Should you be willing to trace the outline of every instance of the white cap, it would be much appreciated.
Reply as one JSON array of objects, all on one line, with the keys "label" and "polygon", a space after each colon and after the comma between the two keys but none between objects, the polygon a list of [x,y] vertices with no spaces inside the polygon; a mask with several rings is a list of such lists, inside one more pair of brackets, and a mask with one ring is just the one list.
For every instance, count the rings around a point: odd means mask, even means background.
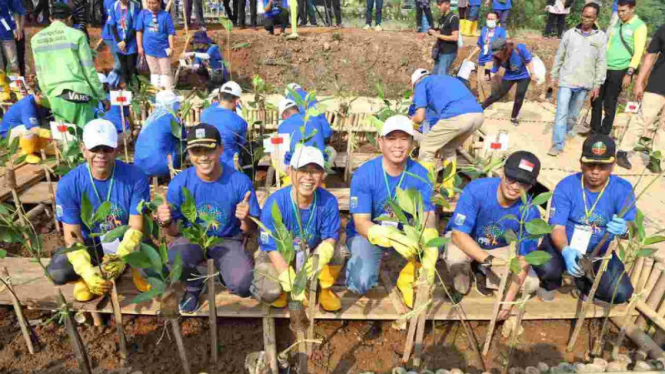
[{"label": "white cap", "polygon": [[222,93],[226,93],[230,94],[239,98],[242,94],[242,90],[240,86],[235,82],[233,81],[229,81],[222,85],[220,91]]},{"label": "white cap", "polygon": [[297,90],[302,88],[299,84],[295,83],[291,83],[289,84],[288,84],[286,89],[285,90],[285,96],[288,96],[290,93],[290,91],[297,91]]},{"label": "white cap", "polygon": [[381,132],[382,137],[387,135],[394,131],[402,131],[410,135],[415,137],[417,133],[414,129],[411,119],[406,116],[402,115],[396,115],[387,119],[384,123]]},{"label": "white cap", "polygon": [[107,146],[116,149],[118,144],[118,136],[117,131],[112,122],[104,119],[95,119],[85,124],[82,137],[84,145],[88,150],[92,149],[98,146]]},{"label": "white cap", "polygon": [[293,100],[287,99],[283,99],[279,102],[278,109],[279,117],[282,117],[282,114],[288,109],[293,107],[297,107],[297,105]]},{"label": "white cap", "polygon": [[169,105],[175,102],[181,101],[182,97],[181,97],[177,95],[172,91],[164,90],[156,93],[155,100],[156,104],[161,105]]},{"label": "white cap", "polygon": [[412,73],[411,80],[412,85],[416,84],[418,81],[419,80],[425,76],[429,75],[430,73],[429,71],[425,69],[420,68],[418,69],[417,69]]},{"label": "white cap", "polygon": [[312,146],[302,145],[297,145],[291,158],[290,165],[292,168],[297,169],[305,166],[309,164],[315,164],[321,167],[321,168],[325,168],[324,163],[324,158],[323,154],[320,149]]}]

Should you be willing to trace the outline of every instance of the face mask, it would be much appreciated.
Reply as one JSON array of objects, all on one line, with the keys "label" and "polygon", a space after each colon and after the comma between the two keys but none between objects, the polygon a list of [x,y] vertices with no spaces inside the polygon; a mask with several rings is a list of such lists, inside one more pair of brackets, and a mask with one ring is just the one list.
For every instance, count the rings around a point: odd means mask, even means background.
[{"label": "face mask", "polygon": [[495,20],[487,20],[486,24],[488,28],[494,29],[497,25],[497,21]]}]

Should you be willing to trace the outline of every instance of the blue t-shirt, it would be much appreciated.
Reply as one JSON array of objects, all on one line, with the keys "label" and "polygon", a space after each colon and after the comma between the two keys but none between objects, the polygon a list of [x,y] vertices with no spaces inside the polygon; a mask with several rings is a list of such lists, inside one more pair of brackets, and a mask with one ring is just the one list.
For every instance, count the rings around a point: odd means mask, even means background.
[{"label": "blue t-shirt", "polygon": [[510,0],[493,0],[492,9],[495,10],[507,10],[512,8],[512,1]]},{"label": "blue t-shirt", "polygon": [[[592,227],[593,231],[587,252],[591,252],[605,233],[607,224],[611,221],[613,214],[619,214],[621,210],[633,203],[635,199],[630,182],[618,176],[611,175],[608,184],[599,200],[600,192],[594,193],[584,190],[589,211],[598,200],[596,207],[595,207],[587,220],[584,201],[582,195],[581,180],[582,174],[578,173],[569,176],[560,181],[554,191],[550,215],[550,224],[565,226],[568,240],[570,243],[576,225],[587,225]],[[636,214],[636,209],[634,205],[623,217],[626,221],[634,221]],[[613,237],[610,233],[610,238],[602,249],[604,253]]]},{"label": "blue t-shirt", "polygon": [[[295,113],[281,123],[278,128],[278,133],[283,134],[290,134],[290,151],[293,153],[297,144],[303,139],[303,135],[301,131],[301,127],[304,123],[304,116],[300,113]],[[323,133],[322,125],[317,118],[310,118],[305,128],[305,138],[311,136],[316,129],[316,133],[308,141],[303,144],[313,146],[324,152],[325,146],[325,141]]]},{"label": "blue t-shirt", "polygon": [[501,38],[505,39],[507,37],[505,29],[498,26],[493,29],[493,35],[490,37],[489,35],[491,30],[487,27],[483,27],[481,34],[478,40],[477,45],[481,50],[479,54],[478,62],[480,65],[484,65],[493,61],[491,49],[491,45],[493,41]]},{"label": "blue t-shirt", "polygon": [[[321,187],[315,191],[315,199],[308,209],[298,209],[308,247],[313,250],[318,244],[327,239],[338,240],[341,226],[337,197]],[[283,225],[293,234],[295,247],[300,243],[300,231],[295,211],[295,206],[292,199],[292,186],[287,186],[275,192],[267,198],[261,213],[261,221],[274,235],[275,225],[272,215],[272,207],[276,204],[281,212]],[[260,238],[260,247],[262,251],[276,251],[277,247],[275,240],[261,229]]]},{"label": "blue t-shirt", "polygon": [[[94,232],[101,233],[107,232],[117,227],[128,224],[130,215],[138,215],[142,213],[136,209],[141,200],[150,201],[150,190],[147,176],[141,172],[138,167],[116,160],[115,169],[111,177],[104,181],[100,181],[92,178],[87,163],[82,164],[69,172],[60,180],[56,193],[56,209],[58,221],[72,225],[80,225],[84,239],[88,239],[90,232],[81,219],[81,204],[84,193],[91,203],[94,211],[108,198],[112,205],[109,215],[105,221],[94,227]],[[91,181],[94,180],[94,187]]]},{"label": "blue t-shirt", "polygon": [[[174,168],[180,168],[180,154],[181,150],[180,141],[177,137],[173,135],[171,128],[171,122],[174,121],[178,122],[178,119],[170,113],[163,113],[157,117],[151,116],[147,119],[142,127],[137,139],[135,149],[135,158],[134,163],[138,167],[147,175],[152,176],[169,176],[168,160],[166,156],[171,155]],[[186,140],[185,127],[181,125],[182,131],[181,138]]]},{"label": "blue t-shirt", "polygon": [[[431,200],[432,194],[432,186],[429,179],[427,170],[415,161],[409,158],[404,172],[399,176],[393,177],[383,171],[383,155],[365,163],[356,170],[352,177],[350,191],[350,214],[370,214],[372,221],[383,215],[393,216],[385,202],[389,199],[388,188],[392,197],[395,197],[398,185],[403,190],[415,189],[421,192],[423,200],[425,211],[434,211],[434,206]],[[357,234],[353,219],[350,219],[346,229],[348,239]],[[386,186],[386,177],[389,182]]]},{"label": "blue t-shirt", "polygon": [[[270,10],[264,13],[264,16],[268,18],[273,18],[278,15],[280,14],[281,10],[279,6],[279,0],[273,0],[273,5]],[[282,0],[281,8],[288,9],[288,0]],[[271,0],[263,0],[263,7],[265,8]]]},{"label": "blue t-shirt", "polygon": [[[332,137],[333,131],[329,122],[324,113],[320,113],[320,114],[314,117],[321,123],[323,132],[324,139],[327,141]],[[303,102],[305,100],[308,94],[305,90],[301,89],[297,89],[296,92]],[[318,100],[313,100],[308,103],[308,109],[314,107],[318,106]],[[306,112],[304,106],[298,105],[300,113],[305,114]],[[291,93],[289,93],[286,98],[297,102]]]},{"label": "blue t-shirt", "polygon": [[[130,0],[127,5],[127,9],[122,9],[121,1],[117,1],[111,8],[106,25],[111,33],[114,27],[117,29],[118,35],[121,41],[125,41],[129,33],[135,30],[135,24],[140,11],[140,4],[132,0]],[[114,40],[115,52],[126,55],[136,54],[138,51],[137,46],[136,35],[131,37],[130,41],[126,43],[125,52],[121,52]]]},{"label": "blue t-shirt", "polygon": [[2,123],[0,125],[0,136],[3,138],[7,137],[11,130],[15,127],[23,125],[28,129],[40,126],[40,117],[35,100],[34,95],[29,95],[12,105],[7,111],[2,119]]},{"label": "blue t-shirt", "polygon": [[500,67],[506,68],[502,79],[508,81],[525,79],[530,77],[526,65],[532,61],[532,56],[524,44],[517,44],[515,49],[512,52],[508,61],[498,66],[495,61],[492,71],[493,73],[497,73]]},{"label": "blue t-shirt", "polygon": [[[424,122],[421,126],[420,131],[423,135],[424,134],[428,133],[432,126],[438,122],[438,116],[436,112],[431,108],[427,107],[425,113],[425,118]],[[416,111],[415,104],[411,103],[408,110],[408,115],[411,117],[415,115]]]},{"label": "blue t-shirt", "polygon": [[22,4],[21,0],[0,0],[0,40],[14,40],[14,36],[13,31],[16,30],[16,25],[13,18],[14,12],[24,16],[26,12]]},{"label": "blue t-shirt", "polygon": [[247,142],[246,138],[248,125],[244,119],[232,111],[219,106],[210,106],[202,112],[200,122],[215,126],[218,130],[222,139],[224,151],[221,157],[221,161],[226,164],[232,166],[234,165],[234,155],[239,154],[241,147],[245,146]]},{"label": "blue t-shirt", "polygon": [[[522,215],[520,208],[524,205],[520,199],[510,207],[503,207],[498,203],[497,192],[501,178],[482,178],[470,182],[464,189],[457,204],[455,211],[447,226],[446,231],[456,230],[470,235],[478,244],[481,248],[489,250],[507,246],[508,243],[503,235],[510,229],[518,235],[520,230],[518,221],[504,218],[509,215],[513,215],[519,219]],[[521,242],[519,255],[525,255],[536,250],[538,245],[538,239],[527,240],[525,235],[525,240]],[[540,213],[537,207],[531,207],[525,218],[525,223],[540,217]]]},{"label": "blue t-shirt", "polygon": [[[124,126],[126,130],[129,130],[129,125],[130,107],[128,106],[111,105],[108,111],[104,113],[104,109],[103,103],[99,102],[99,113],[101,117],[113,123],[118,133],[123,133],[123,123],[121,113],[121,107],[124,113]],[[107,100],[110,100],[110,94],[107,94]]]},{"label": "blue t-shirt", "polygon": [[618,0],[615,0],[613,6],[612,10],[614,14],[615,13],[618,12]]},{"label": "blue t-shirt", "polygon": [[483,109],[474,96],[458,78],[445,75],[430,75],[425,77],[416,85],[413,102],[415,105],[416,109],[425,108],[430,108],[436,113],[439,120],[446,119],[469,113],[482,113]]},{"label": "blue t-shirt", "polygon": [[117,0],[104,0],[103,16],[105,21],[102,31],[101,37],[105,40],[114,40],[113,34],[109,26],[109,21],[110,21],[109,17],[112,11],[114,5]]},{"label": "blue t-shirt", "polygon": [[482,4],[482,0],[469,0],[469,6],[473,7],[474,6],[481,6]]},{"label": "blue t-shirt", "polygon": [[147,55],[159,58],[163,58],[167,57],[166,51],[169,47],[168,38],[169,35],[176,35],[175,26],[169,13],[161,9],[155,14],[148,10],[142,10],[138,15],[135,26],[136,30],[143,32],[143,46],[144,50]]},{"label": "blue t-shirt", "polygon": [[[212,215],[218,223],[218,228],[210,228],[207,235],[221,237],[233,237],[241,233],[239,220],[235,218],[236,205],[242,201],[247,191],[251,191],[251,196],[249,202],[249,214],[253,217],[260,217],[260,209],[252,183],[248,176],[229,167],[224,167],[222,174],[216,181],[208,182],[201,180],[197,175],[194,167],[190,167],[179,174],[169,183],[167,197],[168,202],[173,205],[173,216],[174,220],[182,219],[185,226],[189,225],[179,209],[184,201],[183,187],[187,188],[191,193],[195,201],[198,213],[206,213]],[[204,221],[198,218],[199,223],[205,225]]]},{"label": "blue t-shirt", "polygon": [[194,64],[200,64],[207,63],[210,69],[214,70],[218,70],[224,68],[223,61],[223,57],[221,53],[220,49],[218,45],[212,44],[207,50],[203,51],[198,51],[209,54],[210,59],[206,61],[201,59],[197,57],[194,58]]}]

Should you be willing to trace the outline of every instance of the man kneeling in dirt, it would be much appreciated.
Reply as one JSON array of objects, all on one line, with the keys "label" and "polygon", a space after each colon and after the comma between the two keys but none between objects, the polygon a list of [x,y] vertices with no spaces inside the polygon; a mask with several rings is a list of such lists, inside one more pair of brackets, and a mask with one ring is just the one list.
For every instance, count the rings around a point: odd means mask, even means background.
[{"label": "man kneeling in dirt", "polygon": [[[554,191],[551,205],[550,224],[555,226],[552,233],[544,238],[539,249],[551,253],[552,259],[544,265],[534,268],[540,279],[543,289],[549,291],[540,296],[545,300],[554,300],[555,290],[561,287],[563,271],[567,270],[574,278],[577,289],[585,299],[593,286],[593,275],[586,273],[579,262],[584,257],[592,254],[593,260],[594,275],[598,272],[602,261],[597,260],[604,255],[615,237],[627,235],[629,226],[636,217],[635,196],[630,182],[618,176],[611,175],[616,161],[616,144],[610,136],[602,134],[593,134],[585,140],[580,161],[582,172],[568,176],[559,182]],[[625,303],[632,296],[633,288],[630,279],[624,272],[624,265],[614,251],[606,269],[602,276],[595,294],[595,299],[616,304]],[[608,240],[595,252],[605,234],[609,234]]]},{"label": "man kneeling in dirt", "polygon": [[[74,298],[78,301],[89,301],[96,295],[103,295],[112,288],[110,280],[117,278],[126,269],[122,258],[137,249],[143,235],[143,216],[138,210],[138,206],[141,201],[149,201],[150,197],[148,178],[138,168],[115,159],[118,154],[118,135],[115,127],[109,120],[97,119],[88,123],[84,128],[82,150],[86,163],[80,165],[66,174],[58,184],[56,196],[56,212],[58,220],[63,223],[64,239],[66,248],[70,248],[77,244],[84,244],[84,248],[64,253],[60,251],[55,253],[47,269],[55,284],[61,285],[70,282],[76,282],[74,288]],[[108,215],[91,227],[87,227],[82,219],[84,197],[86,197],[95,212],[103,204],[109,201]],[[116,239],[106,244],[104,235],[121,225],[129,225],[122,240]],[[150,287],[137,269],[131,269],[135,287],[142,292],[148,291]],[[102,272],[97,266],[102,263]],[[103,234],[93,238],[93,234]]]},{"label": "man kneeling in dirt", "polygon": [[[471,263],[475,268],[476,290],[486,296],[492,295],[492,289],[497,289],[504,271],[508,271],[504,261],[500,266],[492,266],[495,259],[508,260],[511,252],[505,234],[510,231],[520,233],[518,218],[523,216],[524,205],[521,196],[529,191],[536,183],[541,165],[539,159],[530,152],[519,151],[512,154],[506,161],[504,168],[504,175],[500,178],[485,178],[474,180],[465,187],[447,229],[451,240],[445,253],[445,261],[454,283],[455,291],[466,295],[470,287]],[[536,275],[526,262],[521,260],[522,270],[519,275],[513,278],[505,302],[513,301],[518,291],[524,285],[523,292],[532,293],[538,289],[539,281]],[[518,255],[523,256],[537,249],[537,239],[525,239],[521,244]],[[532,206],[524,215],[525,223],[541,217],[537,207]],[[512,306],[505,304],[498,318],[506,319]]]},{"label": "man kneeling in dirt", "polygon": [[[346,282],[349,290],[361,294],[365,294],[378,283],[381,260],[385,250],[393,248],[408,261],[406,266],[401,270],[397,284],[406,306],[413,308],[414,282],[417,269],[421,267],[416,260],[419,244],[402,233],[394,222],[389,222],[382,219],[396,217],[386,202],[396,199],[396,192],[398,188],[403,190],[416,189],[422,197],[425,213],[429,216],[423,238],[425,243],[439,236],[435,226],[434,206],[432,202],[432,186],[429,181],[427,169],[408,157],[415,143],[413,125],[409,117],[398,115],[387,119],[380,133],[379,144],[382,155],[362,165],[354,174],[351,181],[350,210],[352,217],[347,226],[347,246],[351,253],[346,272]],[[427,248],[422,257],[422,268],[430,285],[434,282],[435,265],[438,257],[438,248]]]},{"label": "man kneeling in dirt", "polygon": [[[344,262],[344,257],[339,248],[338,242],[341,225],[337,198],[332,194],[321,187],[324,176],[324,154],[316,147],[302,145],[297,147],[291,161],[289,171],[293,184],[276,191],[267,200],[261,215],[261,221],[271,233],[261,230],[260,239],[260,249],[257,253],[252,293],[261,301],[269,303],[276,307],[285,307],[287,303],[287,292],[291,292],[291,298],[300,301],[305,299],[305,292],[294,293],[295,270],[278,250],[278,245],[273,236],[278,232],[273,211],[276,207],[281,213],[283,226],[294,236],[293,246],[296,250],[295,266],[298,271],[304,266],[310,277],[318,274],[320,288],[319,301],[324,310],[332,312],[341,309],[341,301],[331,289],[339,274]],[[317,268],[313,270],[313,261],[311,257],[305,262],[306,257],[300,246],[303,236],[306,241],[306,256],[310,256],[312,249],[319,255]]]},{"label": "man kneeling in dirt", "polygon": [[[207,258],[213,259],[223,282],[231,293],[244,297],[248,297],[252,278],[252,263],[244,248],[242,234],[251,234],[257,227],[250,217],[259,217],[260,210],[251,180],[245,174],[219,162],[224,149],[218,129],[211,125],[202,123],[189,130],[187,137],[187,150],[193,165],[176,176],[168,186],[167,201],[158,208],[158,220],[168,235],[176,238],[169,250],[169,261],[174,262],[177,253],[181,252],[183,267],[181,279],[187,286],[179,306],[181,313],[192,313],[198,309],[200,295],[204,286],[204,278],[197,272],[197,266]],[[179,232],[176,220],[182,220],[182,226],[191,225],[181,208],[186,201],[185,189],[189,190],[196,206],[198,223],[205,226],[202,215],[211,216],[215,222],[206,232],[209,237],[223,238],[220,243],[211,247],[204,253],[202,248],[197,244],[192,243]]]}]

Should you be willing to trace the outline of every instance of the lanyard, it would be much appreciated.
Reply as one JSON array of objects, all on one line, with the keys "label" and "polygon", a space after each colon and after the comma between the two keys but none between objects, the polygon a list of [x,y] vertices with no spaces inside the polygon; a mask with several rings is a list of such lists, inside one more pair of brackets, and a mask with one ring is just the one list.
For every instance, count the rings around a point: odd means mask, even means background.
[{"label": "lanyard", "polygon": [[121,28],[126,34],[127,30],[127,20],[129,13],[130,4],[127,4],[127,7],[124,9],[124,13],[123,10],[122,5],[119,5],[120,9],[120,16],[121,14],[120,25]]},{"label": "lanyard", "polygon": [[[389,186],[388,178],[387,174],[383,168],[383,165],[382,167],[384,178],[384,180],[388,196],[390,200],[394,200],[394,198]],[[401,185],[407,172],[408,166],[408,165],[409,164],[405,165],[405,169],[402,173],[399,181],[395,189],[400,188]]]},{"label": "lanyard", "polygon": [[86,165],[92,186],[92,187],[100,203],[103,203],[110,200],[111,194],[114,185],[115,165],[113,170],[109,187],[107,194],[106,200],[102,201],[102,200],[97,189],[88,164],[86,164]]},{"label": "lanyard", "polygon": [[[311,225],[313,221],[313,218],[316,212],[317,196],[316,190],[314,193],[314,197],[312,205],[310,207],[310,215],[306,226],[304,231],[302,231],[302,227],[299,227],[300,231],[307,241],[308,237],[308,233]],[[291,194],[292,207],[297,220],[299,226],[301,221],[297,218],[301,215],[299,215],[298,208],[293,198],[293,195]],[[293,189],[293,185],[291,188]]]},{"label": "lanyard", "polygon": [[585,190],[583,182],[583,177],[582,175],[581,182],[582,198],[583,198],[585,214],[585,219],[588,223],[588,220],[591,215],[595,209],[598,203],[602,197],[604,193],[606,188],[609,184],[610,180],[609,179],[603,187],[596,200],[589,211],[588,207],[587,209],[587,202]]}]

